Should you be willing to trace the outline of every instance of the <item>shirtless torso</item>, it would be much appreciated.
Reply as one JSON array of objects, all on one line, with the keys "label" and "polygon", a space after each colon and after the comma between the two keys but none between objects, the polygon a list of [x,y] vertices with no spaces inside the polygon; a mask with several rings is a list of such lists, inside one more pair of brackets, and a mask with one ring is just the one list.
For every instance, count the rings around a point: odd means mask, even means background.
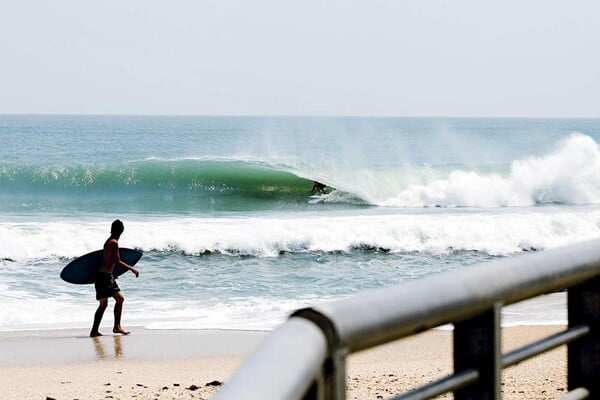
[{"label": "shirtless torso", "polygon": [[120,258],[118,240],[124,229],[122,222],[116,219],[111,226],[111,235],[104,244],[102,263],[98,271],[95,284],[96,294],[99,305],[94,316],[94,321],[90,336],[100,336],[99,327],[105,310],[108,304],[109,297],[113,297],[115,300],[113,333],[128,334],[130,333],[122,328],[120,322],[124,297],[112,274],[115,266],[119,265],[131,271],[137,278],[140,272],[135,268],[122,261]]},{"label": "shirtless torso", "polygon": [[122,265],[133,272],[137,277],[139,273],[138,273],[136,269],[121,261],[118,249],[118,243],[117,239],[112,236],[104,243],[102,264],[98,272],[112,273],[116,265]]}]

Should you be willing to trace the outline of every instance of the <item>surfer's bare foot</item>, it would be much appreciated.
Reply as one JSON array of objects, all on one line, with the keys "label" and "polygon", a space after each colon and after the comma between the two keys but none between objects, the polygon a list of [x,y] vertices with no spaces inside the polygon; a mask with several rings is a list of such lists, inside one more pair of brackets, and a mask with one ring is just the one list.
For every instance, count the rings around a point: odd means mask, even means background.
[{"label": "surfer's bare foot", "polygon": [[113,329],[113,333],[119,333],[125,335],[129,335],[130,333],[129,331],[125,331],[122,327],[118,326],[120,327],[116,327]]},{"label": "surfer's bare foot", "polygon": [[102,336],[102,334],[98,331],[91,331],[90,333],[90,337],[95,337]]}]

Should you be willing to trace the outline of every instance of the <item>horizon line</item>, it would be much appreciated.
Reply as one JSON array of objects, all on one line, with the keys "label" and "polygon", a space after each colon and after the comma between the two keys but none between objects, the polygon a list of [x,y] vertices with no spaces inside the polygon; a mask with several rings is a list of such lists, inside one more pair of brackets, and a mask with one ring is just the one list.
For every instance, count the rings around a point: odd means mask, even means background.
[{"label": "horizon line", "polygon": [[178,114],[166,114],[158,113],[154,114],[134,113],[52,113],[30,112],[19,113],[5,112],[0,112],[0,116],[60,116],[103,117],[193,117],[216,118],[222,117],[239,118],[349,118],[414,119],[515,119],[546,119],[550,120],[567,119],[600,119],[600,116],[515,116],[507,115],[500,116],[450,115],[370,115],[366,114],[362,115],[338,114],[188,114],[184,113]]}]

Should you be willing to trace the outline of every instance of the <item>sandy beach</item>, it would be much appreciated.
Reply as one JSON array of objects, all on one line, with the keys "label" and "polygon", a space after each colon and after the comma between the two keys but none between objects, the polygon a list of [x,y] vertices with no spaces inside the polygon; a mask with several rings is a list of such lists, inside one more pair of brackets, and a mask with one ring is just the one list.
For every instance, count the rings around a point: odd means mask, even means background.
[{"label": "sandy beach", "polygon": [[[3,399],[105,399],[210,399],[267,333],[254,331],[181,331],[153,331],[137,328],[127,337],[109,335],[94,339],[88,338],[85,331],[37,331],[4,333],[0,334],[0,381]],[[352,355],[348,360],[348,399],[376,399],[385,398],[449,373],[451,369],[451,332],[447,330],[433,330],[417,336]],[[566,391],[565,348],[560,348],[542,356],[505,370],[503,374],[503,399],[552,399]],[[557,326],[523,326],[503,328],[503,350],[506,351],[564,328]]]}]

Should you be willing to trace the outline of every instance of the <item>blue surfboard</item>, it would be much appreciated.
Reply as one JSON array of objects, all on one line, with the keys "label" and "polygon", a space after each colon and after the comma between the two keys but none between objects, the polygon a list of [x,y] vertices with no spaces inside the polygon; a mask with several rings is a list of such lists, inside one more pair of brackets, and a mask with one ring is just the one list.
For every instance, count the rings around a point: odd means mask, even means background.
[{"label": "blue surfboard", "polygon": [[[60,274],[61,279],[67,282],[75,284],[91,284],[95,282],[97,272],[101,266],[103,254],[103,250],[98,250],[84,255],[72,261],[64,267]],[[119,254],[122,261],[129,265],[133,266],[139,261],[142,256],[142,252],[134,249],[124,248],[119,248]],[[119,265],[114,268],[113,275],[116,278],[129,270]]]}]

